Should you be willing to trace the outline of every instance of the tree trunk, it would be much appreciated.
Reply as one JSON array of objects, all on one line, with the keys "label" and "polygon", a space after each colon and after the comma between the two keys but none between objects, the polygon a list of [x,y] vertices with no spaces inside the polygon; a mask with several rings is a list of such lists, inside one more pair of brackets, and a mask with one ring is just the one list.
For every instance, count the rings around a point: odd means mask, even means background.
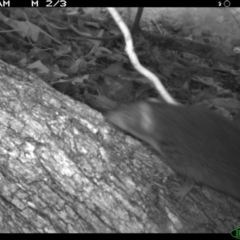
[{"label": "tree trunk", "polygon": [[229,232],[240,223],[239,212],[240,204],[232,199],[205,187],[196,187],[180,204],[172,197],[174,193],[170,186],[172,181],[175,177],[168,177],[170,171],[150,149],[139,142],[114,129],[104,121],[102,115],[83,104],[74,101],[68,97],[61,94],[32,74],[28,74],[12,66],[0,61],[0,199],[0,232],[99,232]]}]

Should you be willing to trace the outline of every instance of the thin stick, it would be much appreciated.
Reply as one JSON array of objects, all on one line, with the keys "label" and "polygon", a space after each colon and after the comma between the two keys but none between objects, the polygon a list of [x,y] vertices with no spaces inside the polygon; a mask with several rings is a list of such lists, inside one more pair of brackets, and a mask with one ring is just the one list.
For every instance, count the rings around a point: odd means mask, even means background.
[{"label": "thin stick", "polygon": [[121,17],[115,8],[110,8],[109,6],[108,10],[112,16],[122,32],[125,39],[126,45],[126,46],[125,50],[129,57],[132,64],[136,70],[146,77],[152,82],[159,93],[165,101],[171,104],[178,105],[178,104],[171,96],[167,91],[158,78],[151,72],[142,66],[139,61],[136,54],[135,54],[132,40],[130,32],[126,25],[123,21]]}]

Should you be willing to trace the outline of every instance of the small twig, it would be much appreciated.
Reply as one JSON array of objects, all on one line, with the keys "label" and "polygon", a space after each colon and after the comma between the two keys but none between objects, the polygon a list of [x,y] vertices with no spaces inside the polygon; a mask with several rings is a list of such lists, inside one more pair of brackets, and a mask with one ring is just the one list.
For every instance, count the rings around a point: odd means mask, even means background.
[{"label": "small twig", "polygon": [[126,25],[123,21],[121,17],[115,8],[107,8],[122,32],[124,36],[126,44],[126,46],[125,50],[129,57],[132,64],[138,72],[139,72],[146,77],[153,83],[155,87],[166,102],[176,105],[178,104],[171,96],[167,91],[159,79],[151,72],[145,68],[141,65],[134,50],[133,44],[132,40],[131,35]]}]

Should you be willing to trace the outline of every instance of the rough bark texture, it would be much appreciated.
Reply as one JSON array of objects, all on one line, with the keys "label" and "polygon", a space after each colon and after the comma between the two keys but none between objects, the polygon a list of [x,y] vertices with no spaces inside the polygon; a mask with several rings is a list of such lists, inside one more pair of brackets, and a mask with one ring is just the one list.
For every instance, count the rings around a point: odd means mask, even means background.
[{"label": "rough bark texture", "polygon": [[0,232],[147,232],[229,232],[235,227],[240,226],[240,203],[232,199],[205,187],[196,187],[180,204],[173,197],[172,181],[176,178],[169,176],[169,170],[150,149],[128,136],[110,127],[104,120],[102,115],[83,104],[75,102],[53,89],[36,76],[28,74],[12,66],[0,61],[0,206]]}]

